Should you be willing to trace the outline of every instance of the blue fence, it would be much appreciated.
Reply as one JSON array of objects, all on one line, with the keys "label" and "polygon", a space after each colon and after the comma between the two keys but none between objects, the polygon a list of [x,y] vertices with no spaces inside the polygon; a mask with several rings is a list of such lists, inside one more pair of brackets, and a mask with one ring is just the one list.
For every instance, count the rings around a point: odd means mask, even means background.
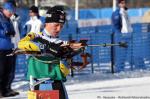
[{"label": "blue fence", "polygon": [[[145,69],[150,68],[150,50],[149,52],[150,46],[150,32],[142,32],[142,24],[135,24],[134,26],[133,24],[134,30],[135,31],[131,34],[126,34],[127,38],[125,38],[119,35],[115,35],[113,39],[118,38],[119,40],[117,43],[120,41],[127,41],[128,47],[129,48],[123,48],[116,46],[112,48],[116,49],[112,52],[116,54],[112,55],[111,47],[102,47],[104,46],[96,47],[87,47],[86,50],[89,53],[91,53],[92,57],[93,58],[88,61],[92,62],[81,72],[74,72],[77,74],[83,74],[97,72],[111,72],[111,66],[114,65],[115,72],[116,71],[122,66],[126,68],[122,69],[122,70],[126,71],[126,70]],[[70,31],[73,33],[66,33],[68,34],[62,33],[62,35],[60,37],[65,40],[73,39],[73,40],[88,39],[88,44],[101,44],[108,43],[108,44],[112,43],[112,35],[111,26],[97,26],[95,27],[91,27],[75,29],[75,31]],[[26,74],[27,70],[26,60],[24,55],[20,55],[22,56],[18,56],[16,73],[22,73]],[[120,67],[115,66],[115,64],[112,64],[112,56],[114,59],[114,63],[119,62]],[[75,57],[75,60],[82,60],[78,57]],[[125,61],[125,64],[124,64],[120,62]],[[65,30],[66,31],[61,31],[63,32],[67,31]]]},{"label": "blue fence", "polygon": [[[132,37],[129,43],[129,48],[128,55],[122,55],[118,56],[118,59],[123,60],[124,60],[124,57],[128,57],[125,60],[125,69],[123,70],[128,70],[139,69],[137,68],[143,69],[150,68],[150,50],[149,52],[150,46],[150,28],[148,28],[148,26],[150,27],[150,25],[146,24],[135,24],[133,25],[134,31],[131,37]],[[84,39],[89,39],[88,44],[96,44],[111,43],[112,41],[112,29],[111,25],[101,26],[91,27],[77,28],[77,24],[76,21],[69,21],[68,24],[65,25],[64,29],[63,29],[60,37],[63,39],[69,40],[71,38],[75,40]],[[92,59],[88,61],[92,62],[81,72],[75,72],[78,74],[83,73],[102,72],[111,72],[112,58],[113,57],[111,51],[112,50],[111,47],[104,47],[100,46],[102,47],[88,47],[86,51],[92,54]],[[17,57],[16,72],[18,74],[22,74],[26,75],[27,70],[26,57],[25,55],[21,55]],[[26,16],[29,10],[26,10],[22,12],[22,10],[18,10],[19,15],[25,16],[21,19],[22,25],[26,21],[28,17]],[[124,52],[124,48],[116,47],[114,47],[120,49],[116,52],[119,54],[123,52]],[[120,38],[121,41],[125,39],[120,37],[118,34],[115,38]],[[86,16],[82,15],[83,19],[86,18],[87,20],[86,14],[84,15]],[[79,57],[75,57],[75,60],[80,60]],[[142,14],[145,11],[147,11],[146,7],[145,9],[141,10],[143,11]],[[100,15],[100,14],[96,16],[98,19]],[[91,18],[95,18],[96,17],[92,15],[93,17]],[[92,10],[89,10],[90,14]],[[100,16],[104,16],[106,15],[102,15]],[[72,14],[74,14],[73,11]],[[87,12],[86,13],[89,15]]]}]

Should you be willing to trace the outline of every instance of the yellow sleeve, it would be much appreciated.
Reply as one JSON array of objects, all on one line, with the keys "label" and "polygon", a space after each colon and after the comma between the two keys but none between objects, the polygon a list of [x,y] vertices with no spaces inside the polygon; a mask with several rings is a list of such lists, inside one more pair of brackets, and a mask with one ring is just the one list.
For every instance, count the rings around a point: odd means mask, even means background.
[{"label": "yellow sleeve", "polygon": [[34,38],[35,40],[36,34],[32,32],[29,33],[23,38],[18,42],[18,48],[22,50],[29,51],[40,51],[39,47],[33,42],[32,41]]}]

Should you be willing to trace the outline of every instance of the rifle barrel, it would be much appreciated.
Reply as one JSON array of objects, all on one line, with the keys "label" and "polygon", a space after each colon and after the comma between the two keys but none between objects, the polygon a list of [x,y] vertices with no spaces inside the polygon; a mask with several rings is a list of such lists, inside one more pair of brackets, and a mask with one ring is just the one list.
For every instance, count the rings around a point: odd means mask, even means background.
[{"label": "rifle barrel", "polygon": [[95,47],[104,46],[102,47],[111,46],[120,46],[120,44],[91,44],[87,46],[91,47]]}]

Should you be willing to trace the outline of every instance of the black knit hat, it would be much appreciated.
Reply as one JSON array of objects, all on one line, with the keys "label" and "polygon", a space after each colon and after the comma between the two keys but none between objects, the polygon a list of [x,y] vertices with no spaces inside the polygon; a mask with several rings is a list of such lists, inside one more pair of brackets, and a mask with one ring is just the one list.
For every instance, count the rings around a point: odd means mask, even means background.
[{"label": "black knit hat", "polygon": [[38,13],[37,14],[39,13],[38,7],[34,6],[31,6],[29,10],[34,13]]},{"label": "black knit hat", "polygon": [[50,22],[63,23],[64,25],[66,18],[66,14],[62,8],[58,6],[55,6],[49,9],[48,10],[46,14],[45,23],[52,23]]}]

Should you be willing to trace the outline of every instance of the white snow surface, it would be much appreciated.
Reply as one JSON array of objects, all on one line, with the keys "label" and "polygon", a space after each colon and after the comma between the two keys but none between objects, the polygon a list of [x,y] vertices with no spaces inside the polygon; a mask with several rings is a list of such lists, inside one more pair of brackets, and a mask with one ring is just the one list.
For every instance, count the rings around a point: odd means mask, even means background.
[{"label": "white snow surface", "polygon": [[[134,71],[130,71],[117,73],[113,74],[109,73],[98,73],[82,75],[75,75],[73,78],[69,76],[67,82],[65,83],[66,87],[69,97],[69,99],[150,99],[150,70],[136,70]],[[14,89],[20,92],[20,95],[19,95],[15,97],[5,98],[1,98],[4,99],[27,99],[27,92],[29,87],[28,82],[28,81],[23,80],[19,80],[19,75],[17,75],[16,79],[12,85],[13,89]]]}]

